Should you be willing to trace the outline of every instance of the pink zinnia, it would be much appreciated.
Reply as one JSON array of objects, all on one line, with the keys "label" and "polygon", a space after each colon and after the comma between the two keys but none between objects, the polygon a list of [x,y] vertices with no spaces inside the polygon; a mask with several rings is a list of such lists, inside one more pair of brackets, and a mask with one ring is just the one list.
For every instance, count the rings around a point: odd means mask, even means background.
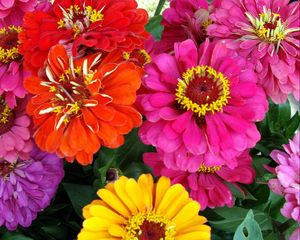
[{"label": "pink zinnia", "polygon": [[289,238],[289,240],[300,240],[300,227],[298,227],[292,234]]},{"label": "pink zinnia", "polygon": [[28,76],[28,73],[24,71],[22,63],[23,62],[22,57],[19,53],[18,48],[18,34],[22,29],[21,27],[22,21],[17,19],[11,21],[7,20],[3,20],[2,23],[0,21],[0,95],[5,94],[5,100],[12,109],[16,104],[16,97],[21,98],[25,98],[26,92],[23,86],[23,82],[24,78]]},{"label": "pink zinnia", "polygon": [[[172,51],[174,47],[174,43],[183,41],[187,39],[191,39],[198,45],[204,41],[206,37],[206,28],[211,22],[209,19],[209,6],[207,0],[172,0],[170,4],[170,8],[168,8],[162,13],[163,18],[161,23],[164,27],[162,34],[161,42],[156,43],[156,52],[168,52]],[[215,3],[216,1],[212,2]]]},{"label": "pink zinnia", "polygon": [[152,167],[153,171],[156,176],[166,176],[170,178],[173,184],[179,183],[186,187],[190,192],[190,196],[195,200],[199,202],[202,210],[206,208],[222,207],[226,205],[231,208],[234,204],[234,200],[231,192],[229,188],[225,183],[228,182],[238,187],[237,183],[250,184],[253,180],[255,176],[255,172],[252,167],[252,160],[247,150],[238,158],[238,166],[233,169],[221,165],[208,167],[202,162],[199,168],[196,172],[192,172],[168,169],[164,164],[162,160],[162,155],[160,152],[156,153],[144,153],[144,162],[151,167]]},{"label": "pink zinnia", "polygon": [[12,110],[0,95],[0,159],[2,158],[9,162],[14,162],[17,158],[26,159],[29,157],[29,153],[32,149],[33,146],[29,127],[31,122],[29,118],[25,113],[25,102],[19,101],[17,107]]},{"label": "pink zinnia", "polygon": [[229,47],[237,49],[239,54],[247,58],[255,64],[255,68],[259,78],[259,82],[275,103],[283,103],[287,98],[288,94],[292,93],[298,101],[300,96],[300,84],[299,80],[300,76],[300,23],[299,19],[300,13],[300,5],[299,1],[288,4],[290,0],[263,0],[259,1],[231,0],[223,0],[220,7],[210,16],[214,23],[207,28],[208,35],[220,39],[226,39]]},{"label": "pink zinnia", "polygon": [[286,217],[291,218],[300,223],[300,193],[299,195],[300,187],[300,132],[287,144],[283,145],[285,152],[277,150],[273,150],[270,155],[279,165],[275,169],[275,174],[277,175],[277,179],[270,179],[269,184],[270,189],[276,193],[285,197],[286,202],[280,212]]},{"label": "pink zinnia", "polygon": [[8,17],[12,17],[11,14],[15,17],[16,17],[20,20],[22,19],[23,15],[27,12],[33,11],[36,4],[36,0],[0,0],[0,19],[3,19]]},{"label": "pink zinnia", "polygon": [[161,54],[153,58],[151,63],[145,66],[146,76],[143,81],[146,92],[138,97],[138,101],[147,120],[140,129],[139,134],[144,144],[151,144],[161,149],[167,154],[173,156],[164,157],[165,164],[170,168],[183,170],[196,171],[201,164],[202,159],[206,159],[207,166],[227,164],[231,168],[235,168],[238,164],[236,158],[246,149],[253,147],[261,137],[254,122],[263,119],[267,108],[267,102],[264,92],[256,83],[256,76],[250,66],[246,69],[246,62],[243,58],[234,56],[234,52],[226,48],[223,43],[210,43],[206,41],[198,51],[192,40],[187,40],[181,43],[175,44],[175,55]]}]

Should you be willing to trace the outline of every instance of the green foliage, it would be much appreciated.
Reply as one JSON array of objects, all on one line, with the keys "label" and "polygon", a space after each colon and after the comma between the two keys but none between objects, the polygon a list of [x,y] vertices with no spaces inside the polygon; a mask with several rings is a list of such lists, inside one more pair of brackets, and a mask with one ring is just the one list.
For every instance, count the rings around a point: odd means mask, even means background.
[{"label": "green foliage", "polygon": [[160,40],[162,31],[163,31],[163,26],[160,25],[162,18],[162,16],[161,15],[157,15],[151,18],[146,26],[146,30],[154,36],[156,40]]},{"label": "green foliage", "polygon": [[243,222],[240,224],[235,232],[233,240],[263,240],[263,238],[261,230],[259,225],[254,218],[254,215],[252,210],[249,210]]}]

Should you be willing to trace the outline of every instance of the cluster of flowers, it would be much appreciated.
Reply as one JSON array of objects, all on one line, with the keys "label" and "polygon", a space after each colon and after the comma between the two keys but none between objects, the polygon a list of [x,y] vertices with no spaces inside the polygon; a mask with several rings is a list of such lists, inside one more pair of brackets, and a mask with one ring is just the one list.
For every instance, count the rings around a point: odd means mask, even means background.
[{"label": "cluster of flowers", "polygon": [[[101,239],[210,239],[210,228],[204,224],[206,219],[198,215],[198,211],[207,207],[233,206],[234,200],[227,182],[239,188],[239,183],[250,184],[255,176],[249,151],[261,139],[255,123],[263,119],[268,108],[267,95],[276,103],[284,102],[290,93],[299,99],[300,55],[299,20],[300,4],[274,0],[249,1],[235,0],[217,0],[210,4],[205,0],[171,0],[170,7],[163,14],[162,24],[164,28],[161,41],[155,42],[144,29],[148,19],[147,11],[137,8],[136,0],[57,0],[53,2],[30,0],[0,1],[0,200],[0,223],[12,231],[19,224],[25,227],[29,226],[37,213],[49,204],[63,175],[62,157],[69,162],[77,161],[83,165],[92,164],[94,154],[102,147],[116,148],[124,144],[124,136],[134,128],[141,126],[139,133],[141,140],[156,147],[157,152],[144,154],[144,162],[151,167],[156,176],[162,176],[156,184],[150,175],[143,175],[137,180],[122,177],[97,192],[101,200],[96,200],[83,209],[85,220],[78,238],[82,240]],[[293,198],[290,186],[284,193],[287,200]],[[141,113],[147,118],[143,124]]]},{"label": "cluster of flowers", "polygon": [[[276,168],[269,168],[270,172],[271,172],[277,175],[277,178],[269,180],[269,188],[275,193],[279,195],[283,195],[286,201],[286,202],[281,210],[282,215],[286,217],[294,220],[300,224],[300,193],[299,195],[300,187],[300,133],[298,132],[293,139],[289,141],[289,144],[284,144],[283,147],[285,152],[274,150],[270,153],[275,162],[279,164]],[[300,236],[300,227],[295,230],[295,231],[290,238],[290,240],[298,240]]]}]

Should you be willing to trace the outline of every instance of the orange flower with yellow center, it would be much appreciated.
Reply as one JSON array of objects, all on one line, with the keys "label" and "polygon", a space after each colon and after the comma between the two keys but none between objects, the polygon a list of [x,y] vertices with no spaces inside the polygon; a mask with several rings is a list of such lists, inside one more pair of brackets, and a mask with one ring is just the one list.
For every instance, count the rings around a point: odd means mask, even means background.
[{"label": "orange flower with yellow center", "polygon": [[27,109],[28,114],[32,116],[36,129],[34,136],[37,144],[42,149],[49,152],[54,152],[61,157],[65,157],[69,161],[73,161],[75,157],[78,162],[84,165],[91,163],[93,154],[98,151],[101,145],[112,148],[116,148],[123,144],[124,140],[123,135],[128,133],[132,128],[137,127],[141,124],[141,116],[132,106],[136,98],[136,92],[140,85],[141,71],[137,66],[131,63],[119,60],[123,58],[120,52],[113,52],[104,57],[99,54],[76,60],[69,58],[64,47],[60,45],[57,45],[50,50],[44,76],[40,77],[34,76],[27,78],[24,83],[27,90],[34,95],[29,102]]},{"label": "orange flower with yellow center", "polygon": [[83,223],[83,228],[78,236],[78,240],[114,239],[117,240],[181,240],[206,240],[210,239],[210,227],[203,224],[207,221],[205,217],[197,215],[200,209],[199,203],[189,198],[189,195],[182,185],[178,184],[170,186],[170,179],[165,177],[161,177],[156,184],[150,174],[145,174],[140,176],[137,181],[123,176],[115,182],[107,185],[104,189],[100,189],[97,193],[102,200],[95,200],[83,209],[83,215],[85,219]]}]

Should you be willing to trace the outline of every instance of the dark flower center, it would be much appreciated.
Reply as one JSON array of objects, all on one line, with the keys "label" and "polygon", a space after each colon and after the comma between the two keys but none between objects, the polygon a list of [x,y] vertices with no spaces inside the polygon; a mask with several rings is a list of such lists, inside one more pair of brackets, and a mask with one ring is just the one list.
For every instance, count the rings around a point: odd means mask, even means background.
[{"label": "dark flower center", "polygon": [[12,172],[13,171],[15,167],[14,164],[12,164],[4,160],[2,163],[0,160],[0,176],[4,178],[9,176],[10,172]]},{"label": "dark flower center", "polygon": [[5,63],[9,63],[13,61],[19,60],[21,56],[18,51],[18,34],[21,30],[21,27],[9,26],[6,28],[0,28],[0,62]]},{"label": "dark flower center", "polygon": [[205,76],[203,77],[196,75],[195,75],[194,79],[189,84],[187,87],[186,92],[186,96],[194,102],[200,104],[198,105],[205,104],[209,104],[217,100],[221,94],[222,90],[220,86],[217,81],[214,81],[213,78]]},{"label": "dark flower center", "polygon": [[1,96],[0,99],[0,136],[5,133],[9,131],[14,125],[15,116],[13,111],[9,108],[4,99],[1,99]]},{"label": "dark flower center", "polygon": [[141,233],[141,234],[138,239],[141,240],[158,240],[165,239],[165,228],[164,224],[152,222],[150,222],[147,220],[146,219],[140,227]]},{"label": "dark flower center", "polygon": [[151,58],[149,54],[148,54],[146,50],[142,49],[136,49],[131,52],[132,53],[125,52],[123,53],[123,57],[124,59],[132,62],[141,67],[143,67],[147,64],[151,62]]},{"label": "dark flower center", "polygon": [[215,113],[213,112],[221,111],[224,106],[226,106],[230,97],[230,85],[229,81],[221,72],[217,72],[216,70],[209,66],[204,65],[200,65],[186,70],[182,75],[182,77],[178,82],[176,92],[176,99],[181,109],[191,110],[197,118],[202,118],[209,112]]},{"label": "dark flower center", "polygon": [[59,20],[58,23],[58,29],[62,28],[71,29],[72,29],[74,33],[74,37],[75,37],[79,34],[87,30],[87,29],[92,23],[103,20],[103,14],[90,6],[86,6],[83,8],[77,5],[71,5],[70,7],[66,9],[62,9],[64,17]]}]

